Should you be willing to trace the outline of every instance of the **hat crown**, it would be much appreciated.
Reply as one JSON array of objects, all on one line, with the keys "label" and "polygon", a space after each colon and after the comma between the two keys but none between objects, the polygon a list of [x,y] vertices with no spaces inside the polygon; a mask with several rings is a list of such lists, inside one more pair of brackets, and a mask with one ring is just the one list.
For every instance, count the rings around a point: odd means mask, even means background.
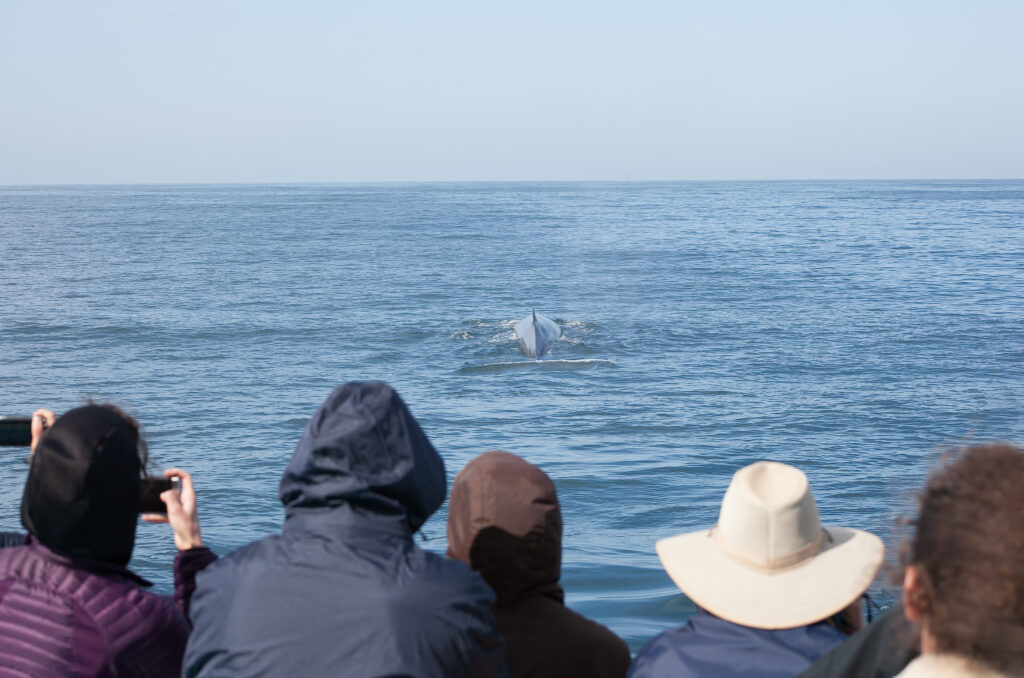
[{"label": "hat crown", "polygon": [[800,563],[813,556],[820,550],[823,534],[815,501],[804,473],[795,467],[776,462],[761,461],[743,468],[735,473],[723,500],[715,535],[717,546],[729,556],[745,565],[770,571],[784,569]]}]

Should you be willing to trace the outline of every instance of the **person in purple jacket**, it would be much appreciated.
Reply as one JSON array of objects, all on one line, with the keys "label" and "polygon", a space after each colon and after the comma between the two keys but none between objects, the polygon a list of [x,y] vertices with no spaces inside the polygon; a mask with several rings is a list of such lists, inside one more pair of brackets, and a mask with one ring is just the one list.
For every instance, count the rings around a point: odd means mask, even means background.
[{"label": "person in purple jacket", "polygon": [[31,466],[22,501],[22,522],[29,534],[24,545],[0,549],[0,678],[175,677],[180,674],[182,657],[190,627],[187,617],[195,573],[216,558],[202,543],[192,480],[188,473],[174,468],[164,474],[181,478],[181,495],[171,490],[160,495],[169,510],[165,520],[171,523],[179,552],[175,562],[175,594],[173,599],[143,591],[150,584],[127,569],[134,543],[140,497],[140,480],[146,465],[146,450],[135,421],[113,406],[92,404],[71,410],[55,421],[48,410],[38,413],[53,425],[43,434],[41,422],[34,421]]}]

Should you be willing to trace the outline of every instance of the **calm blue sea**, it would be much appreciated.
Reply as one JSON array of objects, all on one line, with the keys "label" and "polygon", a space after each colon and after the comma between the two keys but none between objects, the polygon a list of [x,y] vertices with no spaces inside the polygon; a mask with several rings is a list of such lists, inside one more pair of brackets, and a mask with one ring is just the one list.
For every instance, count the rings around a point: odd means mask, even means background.
[{"label": "calm blue sea", "polygon": [[[564,580],[570,604],[624,635],[634,649],[653,633],[681,622],[693,609],[660,568],[653,546],[658,538],[711,525],[732,472],[757,459],[777,459],[805,469],[826,522],[868,529],[893,539],[895,518],[905,515],[930,463],[948,446],[990,439],[1024,439],[1024,181],[891,182],[581,183],[0,187],[0,414],[25,415],[41,405],[65,411],[89,397],[112,400],[134,410],[145,425],[157,469],[177,464],[196,473],[205,538],[221,554],[280,527],[277,482],[309,415],[337,383],[381,379],[397,387],[446,460],[450,479],[474,455],[497,447],[539,464],[558,485],[565,519]],[[173,545],[167,526],[141,525],[133,567],[168,592]],[[510,328],[534,308],[561,323],[565,336],[541,363],[525,360]],[[17,529],[25,451],[0,448],[0,528]],[[444,510],[425,525],[425,547],[444,552]]]}]

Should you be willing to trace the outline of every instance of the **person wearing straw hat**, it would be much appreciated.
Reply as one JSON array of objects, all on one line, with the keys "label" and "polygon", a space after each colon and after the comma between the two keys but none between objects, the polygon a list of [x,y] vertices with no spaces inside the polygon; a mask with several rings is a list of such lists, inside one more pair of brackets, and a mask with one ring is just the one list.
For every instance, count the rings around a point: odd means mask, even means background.
[{"label": "person wearing straw hat", "polygon": [[680,589],[698,606],[698,612],[683,626],[665,632],[650,640],[635,657],[629,673],[630,678],[690,677],[721,678],[752,676],[767,678],[796,675],[862,625],[860,613],[861,596],[873,580],[882,562],[885,548],[879,538],[865,531],[822,525],[807,479],[799,469],[782,463],[761,461],[736,471],[723,499],[718,522],[709,529],[660,540],[655,547],[664,568]]}]

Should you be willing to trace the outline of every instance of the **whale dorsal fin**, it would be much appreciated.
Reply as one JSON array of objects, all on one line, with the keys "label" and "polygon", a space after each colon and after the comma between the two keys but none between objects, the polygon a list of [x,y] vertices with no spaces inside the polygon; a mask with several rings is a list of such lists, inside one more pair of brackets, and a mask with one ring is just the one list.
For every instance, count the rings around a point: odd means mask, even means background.
[{"label": "whale dorsal fin", "polygon": [[537,321],[536,312],[534,308],[532,311],[532,319],[534,323],[535,325]]}]

